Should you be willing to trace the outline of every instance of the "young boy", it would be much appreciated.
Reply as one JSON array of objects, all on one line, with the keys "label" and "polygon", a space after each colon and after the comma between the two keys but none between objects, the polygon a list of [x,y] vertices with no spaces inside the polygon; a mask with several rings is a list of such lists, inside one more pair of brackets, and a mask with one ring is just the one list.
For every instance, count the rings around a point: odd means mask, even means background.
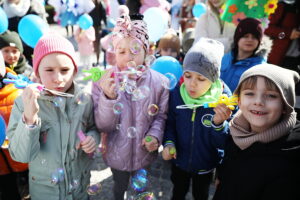
[{"label": "young boy", "polygon": [[220,182],[215,193],[214,200],[252,200],[256,199],[273,200],[283,200],[281,199],[296,200],[300,198],[300,174],[299,170],[300,166],[300,148],[299,121],[296,120],[296,114],[294,110],[295,102],[295,85],[299,80],[299,76],[296,72],[273,65],[269,64],[261,64],[251,68],[244,72],[234,93],[240,96],[238,104],[240,109],[230,122],[230,130],[231,136],[225,148],[225,156],[221,167],[218,174],[218,178]]},{"label": "young boy", "polygon": [[226,120],[230,117],[231,111],[225,104],[221,104],[214,108],[204,108],[202,105],[206,103],[218,101],[218,98],[224,93],[231,96],[231,91],[223,89],[224,85],[219,78],[221,61],[223,55],[224,49],[223,45],[218,41],[206,38],[201,38],[187,53],[183,63],[184,69],[184,73],[183,77],[184,81],[182,85],[177,87],[170,93],[169,110],[164,138],[164,142],[163,159],[168,160],[173,158],[171,179],[173,183],[173,195],[172,200],[180,200],[184,199],[189,189],[191,179],[193,188],[192,192],[194,199],[199,199],[203,200],[208,198],[209,186],[212,180],[213,171],[221,159],[218,153],[218,149],[222,149],[227,138],[228,124]]},{"label": "young boy", "polygon": [[[23,47],[22,42],[17,32],[9,31],[9,30],[4,33],[0,35],[0,49],[3,55],[6,67],[8,67],[14,71],[18,74],[22,74],[27,70],[31,69],[31,67],[27,64],[27,60],[23,54]],[[31,73],[27,74],[27,73],[24,75],[28,75]]]}]

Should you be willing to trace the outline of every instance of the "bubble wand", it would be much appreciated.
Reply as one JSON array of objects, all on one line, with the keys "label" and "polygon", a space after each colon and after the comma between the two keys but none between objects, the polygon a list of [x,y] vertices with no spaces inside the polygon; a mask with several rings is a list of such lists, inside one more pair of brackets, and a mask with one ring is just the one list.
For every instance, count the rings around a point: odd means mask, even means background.
[{"label": "bubble wand", "polygon": [[[15,75],[9,72],[8,74],[7,72],[7,78],[5,79],[3,79],[3,83],[8,84],[14,84],[14,86],[18,89],[22,89],[26,88],[29,84],[33,84],[35,82],[30,81],[29,78],[23,75]],[[44,87],[46,86],[40,85],[36,87],[40,92],[45,91],[46,91],[54,95],[66,97],[74,97],[74,95],[72,94],[61,92],[53,90],[51,90]]]}]

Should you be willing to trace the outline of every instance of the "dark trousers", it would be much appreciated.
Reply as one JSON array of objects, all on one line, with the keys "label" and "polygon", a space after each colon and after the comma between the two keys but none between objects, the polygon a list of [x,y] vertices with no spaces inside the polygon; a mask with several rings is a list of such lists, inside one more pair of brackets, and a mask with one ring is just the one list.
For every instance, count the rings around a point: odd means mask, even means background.
[{"label": "dark trousers", "polygon": [[171,182],[172,180],[173,186],[173,193],[172,200],[185,200],[186,195],[189,190],[190,182],[191,179],[192,181],[192,193],[195,200],[207,200],[209,195],[209,187],[212,180],[213,173],[212,172],[207,174],[200,174],[202,175],[187,172],[183,170],[182,170],[174,165],[172,165]]},{"label": "dark trousers", "polygon": [[115,200],[124,200],[124,196],[125,192],[126,191],[128,187],[129,181],[131,174],[131,172],[122,171],[115,169],[111,168],[111,169],[113,176],[114,184],[113,189]]},{"label": "dark trousers", "polygon": [[0,199],[3,200],[20,200],[21,198],[19,194],[17,182],[17,178],[15,173],[11,173],[11,174],[4,175],[0,175],[0,192],[1,194]]}]

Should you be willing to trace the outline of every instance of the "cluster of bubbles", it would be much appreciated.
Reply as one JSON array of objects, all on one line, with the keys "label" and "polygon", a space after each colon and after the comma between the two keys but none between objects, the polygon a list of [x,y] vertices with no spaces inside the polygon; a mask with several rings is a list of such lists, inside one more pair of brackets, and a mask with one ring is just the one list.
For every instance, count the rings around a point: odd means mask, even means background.
[{"label": "cluster of bubbles", "polygon": [[63,168],[60,168],[56,169],[53,173],[52,171],[51,178],[51,183],[53,184],[57,184],[63,181],[65,176],[64,173],[64,172]]},{"label": "cluster of bubbles", "polygon": [[147,179],[148,174],[146,170],[145,169],[141,169],[137,171],[133,177],[132,175],[131,182],[131,186],[135,191],[140,192],[144,192],[146,190],[148,182],[148,177]]},{"label": "cluster of bubbles", "polygon": [[137,171],[133,177],[132,175],[131,182],[131,186],[136,193],[137,191],[137,195],[132,198],[134,200],[156,200],[156,199],[153,192],[146,191],[149,184],[149,181],[147,177],[148,176],[148,172],[144,169],[141,169]]}]

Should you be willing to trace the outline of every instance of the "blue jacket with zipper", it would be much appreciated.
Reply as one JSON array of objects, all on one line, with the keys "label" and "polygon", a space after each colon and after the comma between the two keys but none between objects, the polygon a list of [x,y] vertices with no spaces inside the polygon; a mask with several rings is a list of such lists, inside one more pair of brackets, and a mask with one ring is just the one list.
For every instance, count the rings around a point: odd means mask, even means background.
[{"label": "blue jacket with zipper", "polygon": [[[199,107],[195,109],[186,108],[184,109],[179,109],[175,107],[185,104],[180,94],[180,86],[178,85],[174,90],[170,92],[169,103],[169,110],[164,137],[164,145],[174,144],[176,148],[177,158],[172,160],[173,164],[185,171],[195,173],[202,174],[207,173],[213,170],[221,160],[220,153],[224,147],[228,136],[229,127],[227,121],[224,122],[222,128],[212,128],[211,123],[214,113],[213,108],[209,108]],[[229,89],[225,87],[223,92],[229,96],[232,94]],[[194,114],[194,120],[191,119]]]}]

